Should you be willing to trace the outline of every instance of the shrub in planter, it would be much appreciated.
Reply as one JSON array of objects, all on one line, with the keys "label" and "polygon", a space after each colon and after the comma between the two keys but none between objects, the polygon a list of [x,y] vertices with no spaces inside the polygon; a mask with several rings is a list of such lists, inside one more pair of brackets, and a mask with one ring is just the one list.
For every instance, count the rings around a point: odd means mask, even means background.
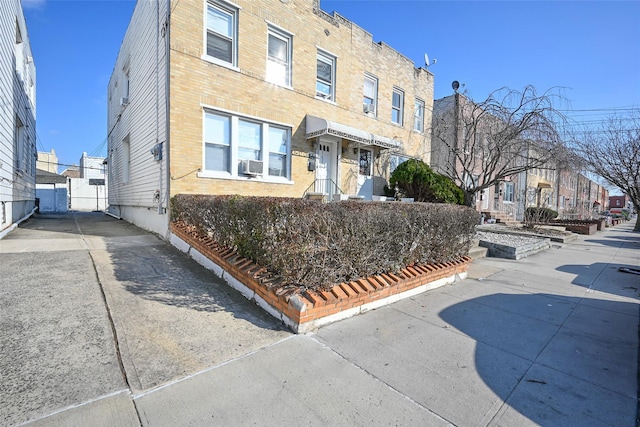
[{"label": "shrub in planter", "polygon": [[191,195],[177,195],[172,200],[172,219],[194,227],[199,232],[210,236],[219,244],[235,250],[264,267],[279,280],[279,287],[327,288],[336,283],[345,282],[382,273],[395,272],[413,263],[440,263],[457,260],[467,254],[477,219],[477,213],[468,207],[443,204],[413,203],[409,204],[346,202],[324,203],[302,199]]},{"label": "shrub in planter", "polygon": [[455,184],[452,180],[444,176],[433,171],[427,164],[420,160],[414,159],[409,159],[398,166],[391,175],[390,180],[390,188],[397,188],[403,197],[414,198],[415,201],[442,203],[447,203],[464,204],[464,193]]},{"label": "shrub in planter", "polygon": [[540,222],[548,222],[554,219],[558,216],[558,212],[548,208],[529,207],[525,211],[525,222],[533,223]]}]

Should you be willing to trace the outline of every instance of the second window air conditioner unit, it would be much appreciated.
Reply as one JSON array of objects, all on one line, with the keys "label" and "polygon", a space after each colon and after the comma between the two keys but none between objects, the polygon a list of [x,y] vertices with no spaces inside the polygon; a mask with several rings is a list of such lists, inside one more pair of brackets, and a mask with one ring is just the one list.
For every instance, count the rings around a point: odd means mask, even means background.
[{"label": "second window air conditioner unit", "polygon": [[246,175],[250,175],[255,176],[263,174],[263,162],[258,160],[242,160],[241,167],[241,172]]},{"label": "second window air conditioner unit", "polygon": [[375,113],[375,108],[374,104],[364,103],[363,104],[363,109],[364,113]]},{"label": "second window air conditioner unit", "polygon": [[120,104],[121,106],[125,106],[129,104],[129,100],[128,97],[122,97],[120,100]]}]

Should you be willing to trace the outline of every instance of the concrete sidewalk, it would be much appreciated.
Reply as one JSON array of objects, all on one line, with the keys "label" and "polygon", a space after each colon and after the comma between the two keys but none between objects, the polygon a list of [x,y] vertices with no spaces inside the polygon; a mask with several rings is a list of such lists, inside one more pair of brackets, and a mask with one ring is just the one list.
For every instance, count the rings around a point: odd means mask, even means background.
[{"label": "concrete sidewalk", "polygon": [[619,267],[640,267],[640,233],[631,233],[631,222],[519,261],[484,258],[473,262],[468,279],[323,328],[314,334],[294,336],[199,266],[161,240],[126,223],[98,214],[71,214],[60,216],[37,216],[0,241],[1,273],[0,316],[0,423],[4,425],[252,425],[600,425],[635,426],[637,406],[638,329],[640,276],[619,271]]}]

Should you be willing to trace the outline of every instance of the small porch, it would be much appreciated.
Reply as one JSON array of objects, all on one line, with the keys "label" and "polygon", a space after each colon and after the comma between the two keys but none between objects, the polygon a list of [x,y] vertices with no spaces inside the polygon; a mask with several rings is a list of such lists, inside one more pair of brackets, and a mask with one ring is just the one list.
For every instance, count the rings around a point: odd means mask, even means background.
[{"label": "small porch", "polygon": [[310,141],[313,149],[309,154],[308,170],[315,173],[313,183],[303,192],[303,197],[313,198],[328,201],[335,201],[352,199],[361,200],[381,200],[386,179],[379,171],[385,168],[378,161],[383,150],[401,151],[402,147],[400,141],[382,136],[354,127],[315,116],[307,115],[305,138]]}]

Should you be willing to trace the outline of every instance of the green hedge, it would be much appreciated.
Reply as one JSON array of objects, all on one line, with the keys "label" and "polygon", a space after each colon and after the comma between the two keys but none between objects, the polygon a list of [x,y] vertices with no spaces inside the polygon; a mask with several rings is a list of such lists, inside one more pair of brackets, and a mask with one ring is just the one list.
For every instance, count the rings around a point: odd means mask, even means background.
[{"label": "green hedge", "polygon": [[439,263],[457,260],[467,254],[478,218],[478,213],[467,207],[443,204],[388,202],[390,203],[344,202],[325,203],[301,199],[195,195],[177,195],[172,200],[172,219],[193,226],[201,233],[209,235],[218,243],[234,250],[266,268],[280,280],[281,287],[327,288],[335,284],[386,272],[395,272],[412,263]]}]

